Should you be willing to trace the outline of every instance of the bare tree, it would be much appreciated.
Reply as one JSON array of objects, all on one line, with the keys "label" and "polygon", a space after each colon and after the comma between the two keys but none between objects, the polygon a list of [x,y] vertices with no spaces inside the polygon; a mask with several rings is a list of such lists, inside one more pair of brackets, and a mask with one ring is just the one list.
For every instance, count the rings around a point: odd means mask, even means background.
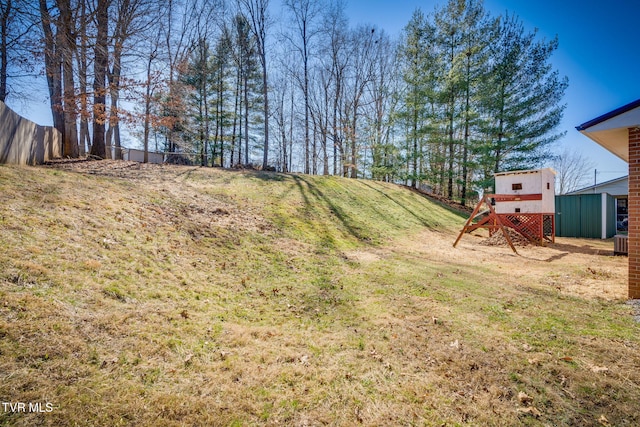
[{"label": "bare tree", "polygon": [[365,91],[373,78],[374,48],[378,41],[378,36],[375,28],[361,26],[350,34],[350,43],[351,49],[349,53],[350,59],[350,76],[346,94],[345,115],[346,141],[349,145],[350,151],[347,162],[344,166],[344,175],[353,178],[358,178],[358,153],[360,148],[359,143],[359,119],[362,113],[362,104],[364,100]]},{"label": "bare tree", "polygon": [[289,121],[288,100],[294,89],[292,84],[288,78],[287,69],[288,65],[284,65],[278,70],[281,74],[277,74],[274,79],[274,97],[273,116],[275,123],[276,130],[275,139],[278,144],[276,149],[277,153],[276,167],[283,172],[289,172],[288,158],[289,138],[288,129],[290,124]]},{"label": "bare tree", "polygon": [[155,3],[150,0],[114,0],[112,4],[113,27],[111,31],[109,44],[111,48],[110,66],[107,70],[108,85],[110,98],[108,127],[106,137],[107,156],[111,155],[111,147],[115,145],[115,159],[122,159],[120,128],[120,115],[119,104],[122,87],[123,64],[125,53],[131,50],[134,45],[147,34],[147,30],[155,23],[152,17],[157,15],[154,11]]},{"label": "bare tree", "polygon": [[[310,114],[309,95],[309,70],[310,50],[312,39],[318,32],[313,26],[313,20],[319,15],[320,9],[320,3],[314,0],[286,0],[285,4],[292,14],[294,18],[294,22],[296,26],[296,34],[290,37],[290,41],[295,50],[299,53],[302,64],[302,77],[298,79],[304,98],[304,128],[305,151],[304,173],[310,173],[310,131],[309,118]],[[316,162],[315,157],[316,153],[314,149],[313,156],[314,174]],[[298,72],[293,75],[298,76]]]},{"label": "bare tree", "polygon": [[60,57],[60,53],[56,46],[57,30],[50,10],[46,0],[39,0],[39,8],[43,33],[45,67],[45,71],[49,93],[49,98],[54,127],[63,134],[65,130],[62,100],[62,70]]},{"label": "bare tree", "polygon": [[106,87],[105,87],[108,64],[108,8],[110,0],[97,0],[96,16],[97,28],[97,34],[94,49],[94,82],[93,87],[94,93],[93,116],[93,141],[91,150],[91,154],[102,159],[106,158],[105,128],[106,116]]},{"label": "bare tree", "polygon": [[10,32],[12,22],[16,13],[11,0],[6,0],[8,1],[0,3],[0,101],[5,102],[7,95],[7,83],[8,61],[8,53],[10,36],[9,32]]},{"label": "bare tree", "polygon": [[558,155],[553,159],[552,166],[556,172],[556,192],[559,194],[565,194],[587,185],[591,177],[590,172],[595,168],[595,164],[578,151],[570,150],[566,148]]},{"label": "bare tree", "polygon": [[152,99],[154,94],[155,84],[153,76],[153,71],[154,62],[158,56],[159,47],[161,42],[161,31],[157,30],[155,37],[150,38],[149,49],[146,60],[146,79],[144,83],[145,90],[144,103],[143,136],[143,162],[148,163],[149,140],[151,125],[151,119]]},{"label": "bare tree", "polygon": [[374,72],[368,91],[368,96],[371,102],[365,115],[367,119],[368,139],[371,149],[371,178],[389,181],[394,173],[392,168],[395,161],[392,154],[393,150],[391,135],[392,122],[390,118],[393,114],[398,97],[390,96],[398,91],[397,83],[398,79],[396,46],[385,33],[381,32],[380,37],[375,44],[374,57]]},{"label": "bare tree", "polygon": [[60,58],[62,62],[63,80],[64,131],[63,136],[63,155],[69,157],[74,158],[78,157],[77,119],[76,92],[74,77],[73,56],[76,49],[76,27],[70,0],[57,0],[59,12],[57,45],[56,49],[60,52]]},{"label": "bare tree", "polygon": [[79,139],[78,143],[80,156],[86,155],[87,150],[91,145],[91,139],[89,129],[89,119],[91,115],[89,112],[88,89],[88,76],[89,38],[88,33],[89,15],[88,6],[86,1],[81,1],[79,6],[78,15],[79,22],[77,28],[79,43],[75,50],[78,76],[78,89],[80,101],[80,118]]},{"label": "bare tree", "polygon": [[251,25],[251,29],[256,41],[256,47],[258,56],[262,67],[263,101],[264,133],[263,163],[262,166],[265,170],[268,166],[269,136],[269,107],[268,86],[267,63],[266,47],[267,37],[267,30],[270,23],[268,17],[268,12],[269,0],[238,0]]},{"label": "bare tree", "polygon": [[27,0],[2,0],[0,4],[0,101],[5,102],[10,95],[18,95],[15,90],[15,86],[11,80],[15,83],[20,77],[33,76],[34,72],[34,65],[29,51],[25,47],[30,38],[37,37],[33,31],[37,24],[37,20],[32,19],[35,11],[34,6]]},{"label": "bare tree", "polygon": [[345,2],[341,0],[334,0],[329,3],[323,16],[323,22],[322,26],[324,35],[321,50],[322,56],[321,60],[323,69],[329,71],[331,92],[331,116],[330,135],[333,145],[333,174],[337,175],[344,162],[345,152],[344,148],[343,116],[344,111],[342,107],[346,82],[346,76],[348,63],[347,42],[348,30],[347,26],[348,22],[345,13]]}]

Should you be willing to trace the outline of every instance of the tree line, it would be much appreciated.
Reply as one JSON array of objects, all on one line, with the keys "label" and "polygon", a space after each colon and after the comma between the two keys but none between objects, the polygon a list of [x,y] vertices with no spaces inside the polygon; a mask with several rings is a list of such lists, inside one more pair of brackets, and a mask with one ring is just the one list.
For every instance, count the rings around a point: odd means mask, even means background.
[{"label": "tree line", "polygon": [[477,190],[491,187],[493,172],[538,166],[551,157],[551,145],[563,135],[556,131],[565,107],[561,102],[568,83],[549,62],[559,41],[543,40],[513,15],[492,16],[479,0],[450,0],[427,14],[417,9],[397,40],[380,28],[369,25],[350,26],[343,0],[284,0],[277,6],[266,0],[48,0],[3,0],[0,6],[0,100],[25,94],[24,79],[39,74],[46,78],[54,126],[62,132],[64,156],[122,157],[123,138],[138,141],[145,149],[167,152],[169,161],[223,167],[255,165],[263,169],[375,179],[407,183],[467,203]]}]

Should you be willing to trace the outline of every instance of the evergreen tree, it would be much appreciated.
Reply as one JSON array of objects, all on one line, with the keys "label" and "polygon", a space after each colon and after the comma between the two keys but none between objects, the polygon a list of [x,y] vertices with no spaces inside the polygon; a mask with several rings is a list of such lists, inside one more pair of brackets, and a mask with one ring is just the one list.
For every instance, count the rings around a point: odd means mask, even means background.
[{"label": "evergreen tree", "polygon": [[479,108],[480,94],[480,82],[487,77],[487,68],[489,57],[489,47],[497,31],[498,20],[492,20],[484,10],[480,1],[472,0],[468,2],[464,17],[462,31],[463,58],[462,71],[462,112],[461,117],[463,132],[463,139],[460,163],[460,174],[458,183],[460,187],[460,199],[462,206],[467,204],[468,188],[475,164],[472,154],[477,143],[477,130],[480,120]]},{"label": "evergreen tree", "polygon": [[535,167],[551,157],[550,145],[563,135],[555,131],[561,120],[565,106],[561,102],[568,83],[567,77],[561,78],[558,72],[552,69],[549,59],[558,46],[557,38],[550,41],[536,40],[536,31],[527,33],[522,23],[517,17],[507,16],[501,21],[497,41],[490,44],[490,72],[484,82],[481,108],[485,121],[482,138],[484,142],[479,151],[483,177],[482,185],[486,188],[490,185],[493,174],[504,170],[525,169]]},{"label": "evergreen tree", "polygon": [[[212,144],[212,161],[215,166],[217,159],[219,166],[224,167],[225,143],[227,139],[226,131],[230,124],[233,113],[227,110],[227,103],[229,95],[230,81],[232,74],[230,59],[232,49],[229,28],[225,25],[220,35],[215,47],[215,53],[211,59],[212,87],[213,119],[215,123],[215,127]],[[234,159],[230,159],[230,167],[233,160]]]},{"label": "evergreen tree", "polygon": [[455,151],[457,145],[456,136],[457,115],[459,107],[458,103],[460,94],[461,79],[460,70],[461,62],[459,56],[461,52],[461,23],[465,5],[464,0],[450,0],[444,8],[436,11],[434,15],[435,35],[441,67],[441,76],[438,92],[441,129],[445,132],[442,139],[444,144],[445,158],[445,166],[442,171],[441,179],[447,190],[446,195],[449,199],[453,198],[453,170]]},{"label": "evergreen tree", "polygon": [[231,146],[232,165],[249,164],[250,146],[250,138],[249,125],[252,117],[251,110],[255,102],[259,97],[255,91],[263,89],[260,83],[261,75],[259,71],[257,62],[256,43],[247,18],[241,14],[237,14],[234,20],[232,43],[232,57],[236,70],[234,94],[235,98],[232,131]]},{"label": "evergreen tree", "polygon": [[432,71],[434,64],[432,48],[430,44],[433,39],[433,29],[426,20],[424,14],[418,9],[414,13],[410,21],[404,30],[403,42],[399,52],[399,61],[401,65],[401,72],[405,90],[402,97],[402,107],[397,114],[399,121],[405,126],[406,144],[406,179],[410,180],[412,187],[417,188],[418,182],[424,178],[419,167],[423,155],[422,148],[424,142],[426,121],[433,94],[435,80]]},{"label": "evergreen tree", "polygon": [[205,39],[201,38],[193,42],[192,52],[186,72],[181,75],[180,79],[189,89],[189,96],[187,102],[187,113],[189,121],[189,126],[187,130],[191,144],[190,150],[193,154],[198,157],[200,165],[204,166],[208,165],[209,128],[210,121],[209,112],[209,95],[211,90],[212,72],[210,66],[210,52],[208,43]]}]

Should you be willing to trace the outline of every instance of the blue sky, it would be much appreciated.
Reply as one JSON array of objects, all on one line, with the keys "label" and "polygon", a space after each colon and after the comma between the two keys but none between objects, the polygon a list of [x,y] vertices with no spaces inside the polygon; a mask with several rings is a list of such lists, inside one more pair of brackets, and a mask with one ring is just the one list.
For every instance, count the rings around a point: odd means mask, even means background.
[{"label": "blue sky", "polygon": [[[566,134],[559,146],[582,152],[593,161],[598,171],[598,183],[627,174],[627,164],[609,153],[575,130],[576,126],[609,111],[640,98],[640,53],[638,47],[637,20],[640,16],[640,0],[613,0],[605,1],[583,0],[484,0],[485,8],[496,16],[507,11],[520,17],[529,31],[538,28],[540,37],[548,39],[558,36],[559,48],[552,59],[554,67],[569,78],[569,86],[565,98],[566,108],[561,128]],[[352,25],[363,24],[373,24],[383,29],[392,36],[398,36],[416,8],[421,8],[425,14],[431,13],[436,5],[444,5],[447,0],[395,0],[391,1],[375,0],[346,0],[348,16]],[[51,119],[45,98],[46,84],[43,78],[32,102],[27,105],[19,103],[11,106],[23,114],[42,124],[51,124]]]},{"label": "blue sky", "polygon": [[[528,30],[538,29],[539,38],[551,39],[558,35],[559,47],[552,59],[554,67],[569,78],[569,87],[565,96],[566,108],[561,128],[567,134],[559,143],[559,148],[565,147],[583,152],[596,165],[598,183],[627,174],[627,164],[575,130],[576,126],[607,112],[640,98],[640,56],[637,20],[640,16],[640,0],[583,1],[569,0],[484,0],[485,9],[496,16],[508,12],[519,16]],[[436,5],[444,5],[447,0],[397,0],[393,1],[373,0],[348,0],[347,12],[352,24],[367,23],[374,24],[384,29],[391,35],[398,35],[409,20],[414,10],[419,7],[426,14],[431,13]]]}]

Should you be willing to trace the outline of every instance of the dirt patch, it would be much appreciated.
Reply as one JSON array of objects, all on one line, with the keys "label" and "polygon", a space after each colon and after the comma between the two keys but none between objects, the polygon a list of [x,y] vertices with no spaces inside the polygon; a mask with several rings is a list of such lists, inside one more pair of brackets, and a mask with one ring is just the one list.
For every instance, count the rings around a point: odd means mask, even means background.
[{"label": "dirt patch", "polygon": [[[488,238],[480,242],[479,244],[487,246],[508,246],[509,244],[506,238],[502,232],[498,231]],[[525,247],[531,245],[531,242],[527,238],[520,234],[506,227],[505,231],[508,235],[511,240],[512,244],[516,247]]]},{"label": "dirt patch", "polygon": [[625,300],[627,295],[628,262],[626,257],[613,256],[613,240],[557,238],[555,242],[542,246],[533,245],[525,239],[526,244],[518,245],[518,254],[514,253],[501,235],[503,243],[496,237],[493,245],[486,243],[493,241],[484,234],[465,235],[454,249],[453,244],[456,236],[452,233],[429,230],[407,239],[395,241],[392,245],[374,249],[369,257],[361,252],[349,255],[362,260],[390,257],[395,253],[409,254],[434,262],[448,263],[457,262],[464,269],[476,269],[495,273],[495,280],[504,281],[506,286],[521,285],[538,287],[552,290],[561,294],[597,299],[614,300]]},{"label": "dirt patch", "polygon": [[345,257],[351,261],[354,261],[360,263],[369,263],[377,261],[381,259],[381,255],[371,250],[367,251],[357,250],[359,251],[351,251],[344,253]]}]

